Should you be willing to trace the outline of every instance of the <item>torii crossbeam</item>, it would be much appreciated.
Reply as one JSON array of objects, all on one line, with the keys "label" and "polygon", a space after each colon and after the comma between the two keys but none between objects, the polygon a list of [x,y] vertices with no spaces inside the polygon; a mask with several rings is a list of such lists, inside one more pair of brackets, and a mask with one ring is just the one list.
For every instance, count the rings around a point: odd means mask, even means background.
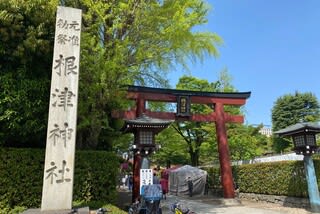
[{"label": "torii crossbeam", "polygon": [[[231,105],[240,106],[244,105],[251,94],[251,92],[234,92],[230,93],[220,92],[205,92],[184,90],[168,89],[134,86],[128,86],[127,98],[136,101],[136,108],[128,111],[120,112],[114,112],[113,117],[125,119],[134,119],[139,117],[143,114],[153,118],[173,120],[182,120],[204,122],[215,122],[216,128],[221,175],[221,180],[223,188],[224,198],[235,198],[232,172],[229,154],[229,148],[227,138],[226,126],[225,124],[229,122],[243,123],[244,119],[242,115],[230,115],[224,111],[224,105]],[[177,112],[153,112],[146,109],[146,101],[162,102],[177,103]],[[214,106],[214,111],[210,114],[206,115],[198,114],[192,114],[190,111],[191,104],[206,104]]]}]

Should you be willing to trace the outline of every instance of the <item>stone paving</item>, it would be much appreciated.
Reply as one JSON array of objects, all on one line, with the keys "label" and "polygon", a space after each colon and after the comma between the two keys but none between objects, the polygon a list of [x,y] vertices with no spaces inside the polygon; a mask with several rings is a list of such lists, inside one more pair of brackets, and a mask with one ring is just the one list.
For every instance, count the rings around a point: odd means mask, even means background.
[{"label": "stone paving", "polygon": [[242,201],[235,199],[224,199],[205,196],[185,197],[180,197],[169,195],[166,200],[161,201],[163,213],[170,213],[169,209],[170,205],[176,202],[180,202],[187,206],[190,210],[195,212],[197,214],[309,214],[310,212],[304,209],[298,208],[284,207],[280,205],[261,202]]},{"label": "stone paving", "polygon": [[[301,208],[286,207],[278,204],[262,202],[247,201],[243,200],[233,199],[229,199],[217,198],[213,196],[197,196],[191,197],[183,196],[167,195],[166,200],[161,200],[162,214],[171,214],[170,207],[173,203],[178,202],[182,203],[192,211],[193,211],[197,214],[310,214],[311,212],[305,209]],[[118,205],[124,205],[128,206],[131,201],[131,193],[127,191],[120,191]]]}]

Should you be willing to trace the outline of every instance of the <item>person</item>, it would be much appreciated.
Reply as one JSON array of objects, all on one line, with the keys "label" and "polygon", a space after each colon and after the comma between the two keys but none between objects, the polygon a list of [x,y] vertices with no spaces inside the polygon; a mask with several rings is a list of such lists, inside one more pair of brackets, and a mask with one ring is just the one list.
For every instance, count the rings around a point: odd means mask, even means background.
[{"label": "person", "polygon": [[233,181],[235,196],[238,197],[239,197],[239,192],[240,192],[238,184],[234,181]]},{"label": "person", "polygon": [[128,175],[123,176],[121,180],[122,184],[122,188],[125,188],[126,184],[127,177],[125,177]]},{"label": "person", "polygon": [[192,177],[188,177],[187,179],[187,183],[188,187],[189,197],[192,197],[193,187],[193,182],[191,178]]},{"label": "person", "polygon": [[160,184],[159,178],[157,176],[155,172],[153,174],[153,184]]},{"label": "person", "polygon": [[118,188],[120,189],[122,181],[122,178],[120,174],[118,176]]},{"label": "person", "polygon": [[162,177],[160,180],[160,184],[162,189],[162,196],[166,201],[166,195],[168,191],[168,180]]},{"label": "person", "polygon": [[204,194],[204,195],[208,195],[209,187],[209,178],[207,174],[206,179],[205,187]]},{"label": "person", "polygon": [[128,178],[128,187],[129,191],[132,191],[133,183],[133,177],[131,173]]}]

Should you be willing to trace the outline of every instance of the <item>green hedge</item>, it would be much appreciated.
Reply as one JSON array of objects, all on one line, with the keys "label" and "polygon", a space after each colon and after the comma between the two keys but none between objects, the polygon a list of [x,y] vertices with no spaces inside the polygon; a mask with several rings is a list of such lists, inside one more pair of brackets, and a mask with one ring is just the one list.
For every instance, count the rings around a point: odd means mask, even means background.
[{"label": "green hedge", "polygon": [[240,191],[243,192],[264,194],[275,195],[283,195],[297,197],[307,197],[307,184],[305,179],[303,161],[285,161],[283,162],[261,163],[260,164],[244,165],[238,167],[234,167],[236,176],[236,181],[240,188]]},{"label": "green hedge", "polygon": [[[0,148],[0,209],[7,208],[12,208],[16,206],[30,207],[40,207],[41,201],[43,177],[43,169],[44,165],[45,151],[38,149],[22,149]],[[79,201],[93,201],[98,200],[113,203],[116,198],[116,187],[117,175],[119,167],[119,162],[117,156],[112,153],[101,151],[76,151],[73,199]]]},{"label": "green hedge", "polygon": [[[283,161],[279,162],[275,162],[251,164],[237,166],[233,166],[233,174],[235,182],[240,188],[240,192],[249,193],[290,196],[295,197],[308,197],[307,183],[306,181],[303,161]],[[209,187],[216,192],[222,193],[218,190],[222,188],[220,182],[219,175],[220,177],[220,172],[219,168],[207,168],[209,176]],[[314,160],[314,163],[318,181],[318,185],[320,188],[320,160]]]}]

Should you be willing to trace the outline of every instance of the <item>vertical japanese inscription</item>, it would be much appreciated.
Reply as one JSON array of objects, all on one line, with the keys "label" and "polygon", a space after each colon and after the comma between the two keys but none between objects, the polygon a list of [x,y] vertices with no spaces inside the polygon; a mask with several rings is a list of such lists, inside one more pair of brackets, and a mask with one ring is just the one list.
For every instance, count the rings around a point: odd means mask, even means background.
[{"label": "vertical japanese inscription", "polygon": [[52,74],[49,111],[49,116],[47,133],[46,152],[43,181],[43,186],[41,210],[62,210],[71,209],[72,205],[73,184],[74,164],[76,129],[78,92],[79,67],[80,45],[81,19],[81,10],[73,8],[63,7],[58,7],[55,28],[55,38],[52,69]]},{"label": "vertical japanese inscription", "polygon": [[[53,184],[55,180],[56,183],[68,182],[72,181],[70,180],[72,179],[64,177],[66,176],[64,175],[71,170],[70,169],[66,167],[67,163],[64,159],[62,162],[61,170],[60,168],[57,173],[56,170],[58,168],[53,160],[50,164],[52,166],[46,170],[46,175],[45,179],[50,179],[50,183]],[[58,172],[60,177],[58,180]]]},{"label": "vertical japanese inscription", "polygon": [[76,75],[77,75],[77,67],[75,64],[76,57],[75,56],[71,56],[65,57],[61,54],[58,59],[55,59],[55,64],[54,69],[56,69],[56,73],[60,76],[62,75],[66,76],[71,74]]}]

